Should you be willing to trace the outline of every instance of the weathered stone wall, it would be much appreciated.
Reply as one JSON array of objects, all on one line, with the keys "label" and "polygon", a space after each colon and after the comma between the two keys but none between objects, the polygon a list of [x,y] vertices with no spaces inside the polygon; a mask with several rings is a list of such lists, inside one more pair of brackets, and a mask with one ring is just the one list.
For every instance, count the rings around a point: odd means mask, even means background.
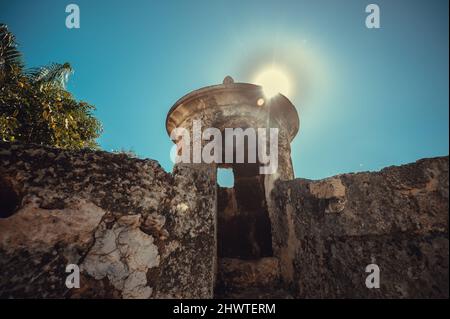
[{"label": "weathered stone wall", "polygon": [[[70,152],[38,146],[14,144],[0,142],[0,298],[78,298],[173,298],[209,298],[213,296],[214,270],[216,259],[215,225],[216,199],[216,181],[214,169],[202,166],[177,166],[172,174],[166,173],[155,161],[130,158],[124,155],[95,151]],[[68,289],[64,283],[68,274],[65,270],[67,264],[78,264],[81,271],[81,289]]]},{"label": "weathered stone wall", "polygon": [[[273,257],[247,261],[230,259],[217,260],[217,193],[215,165],[177,165],[172,174],[166,173],[155,161],[129,158],[125,155],[94,151],[69,152],[40,146],[0,142],[0,298],[18,297],[53,298],[212,298],[217,275],[219,284],[239,286],[241,281],[250,284],[228,296],[243,297],[259,296],[289,298],[411,298],[448,297],[448,157],[421,160],[415,163],[371,173],[345,174],[318,181],[303,180],[278,181],[272,176],[265,176],[265,187],[268,213],[271,221]],[[68,289],[65,284],[67,264],[78,264],[81,271],[81,289]],[[381,272],[380,289],[367,289],[365,267],[370,264],[377,264]]]},{"label": "weathered stone wall", "polygon": [[[449,252],[448,227],[448,157],[421,160],[415,163],[398,167],[390,167],[374,173],[345,174],[319,181],[299,179],[275,183],[270,204],[274,252],[279,259],[283,279],[296,298],[449,298],[448,256]],[[370,264],[377,264],[380,269],[380,288],[368,289],[365,284],[366,276],[365,267]]]}]

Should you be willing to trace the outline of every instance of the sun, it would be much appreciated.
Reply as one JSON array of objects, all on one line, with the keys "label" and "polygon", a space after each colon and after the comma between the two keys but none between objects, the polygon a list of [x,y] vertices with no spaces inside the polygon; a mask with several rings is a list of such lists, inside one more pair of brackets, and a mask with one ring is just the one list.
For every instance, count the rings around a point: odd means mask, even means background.
[{"label": "sun", "polygon": [[262,86],[264,94],[267,98],[271,98],[280,93],[286,96],[290,94],[290,82],[288,76],[280,69],[276,67],[269,67],[269,68],[262,70],[256,77],[254,81],[255,84]]}]

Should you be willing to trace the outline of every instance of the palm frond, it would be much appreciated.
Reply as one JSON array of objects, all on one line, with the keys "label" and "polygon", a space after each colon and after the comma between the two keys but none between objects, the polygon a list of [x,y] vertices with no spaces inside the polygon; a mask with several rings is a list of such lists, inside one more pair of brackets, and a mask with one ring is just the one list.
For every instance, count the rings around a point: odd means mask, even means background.
[{"label": "palm frond", "polygon": [[27,71],[27,75],[33,82],[48,85],[55,86],[64,89],[68,81],[69,75],[73,73],[73,69],[69,63],[60,64],[58,63],[54,63],[43,67],[33,68]]},{"label": "palm frond", "polygon": [[22,71],[23,65],[22,56],[21,52],[17,49],[17,45],[15,37],[8,29],[7,25],[3,24],[0,24],[0,75],[4,76],[15,67]]}]

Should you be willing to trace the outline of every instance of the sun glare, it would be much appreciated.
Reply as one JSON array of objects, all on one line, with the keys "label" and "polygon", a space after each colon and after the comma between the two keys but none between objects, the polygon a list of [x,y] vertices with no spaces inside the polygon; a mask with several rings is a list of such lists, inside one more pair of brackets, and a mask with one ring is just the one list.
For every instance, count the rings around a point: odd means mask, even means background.
[{"label": "sun glare", "polygon": [[290,82],[286,74],[279,69],[274,67],[269,68],[264,70],[259,73],[256,77],[254,82],[258,85],[262,86],[264,93],[267,98],[270,98],[280,93],[286,96],[290,93]]}]

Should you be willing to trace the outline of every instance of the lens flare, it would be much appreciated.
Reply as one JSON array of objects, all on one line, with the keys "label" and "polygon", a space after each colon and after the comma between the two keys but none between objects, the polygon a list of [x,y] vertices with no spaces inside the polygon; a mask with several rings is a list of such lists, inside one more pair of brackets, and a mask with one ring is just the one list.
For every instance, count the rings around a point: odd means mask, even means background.
[{"label": "lens flare", "polygon": [[258,74],[255,79],[254,83],[262,86],[264,93],[267,98],[270,98],[280,93],[286,96],[288,96],[290,92],[290,82],[288,77],[281,69],[274,67],[269,68],[265,69]]}]

